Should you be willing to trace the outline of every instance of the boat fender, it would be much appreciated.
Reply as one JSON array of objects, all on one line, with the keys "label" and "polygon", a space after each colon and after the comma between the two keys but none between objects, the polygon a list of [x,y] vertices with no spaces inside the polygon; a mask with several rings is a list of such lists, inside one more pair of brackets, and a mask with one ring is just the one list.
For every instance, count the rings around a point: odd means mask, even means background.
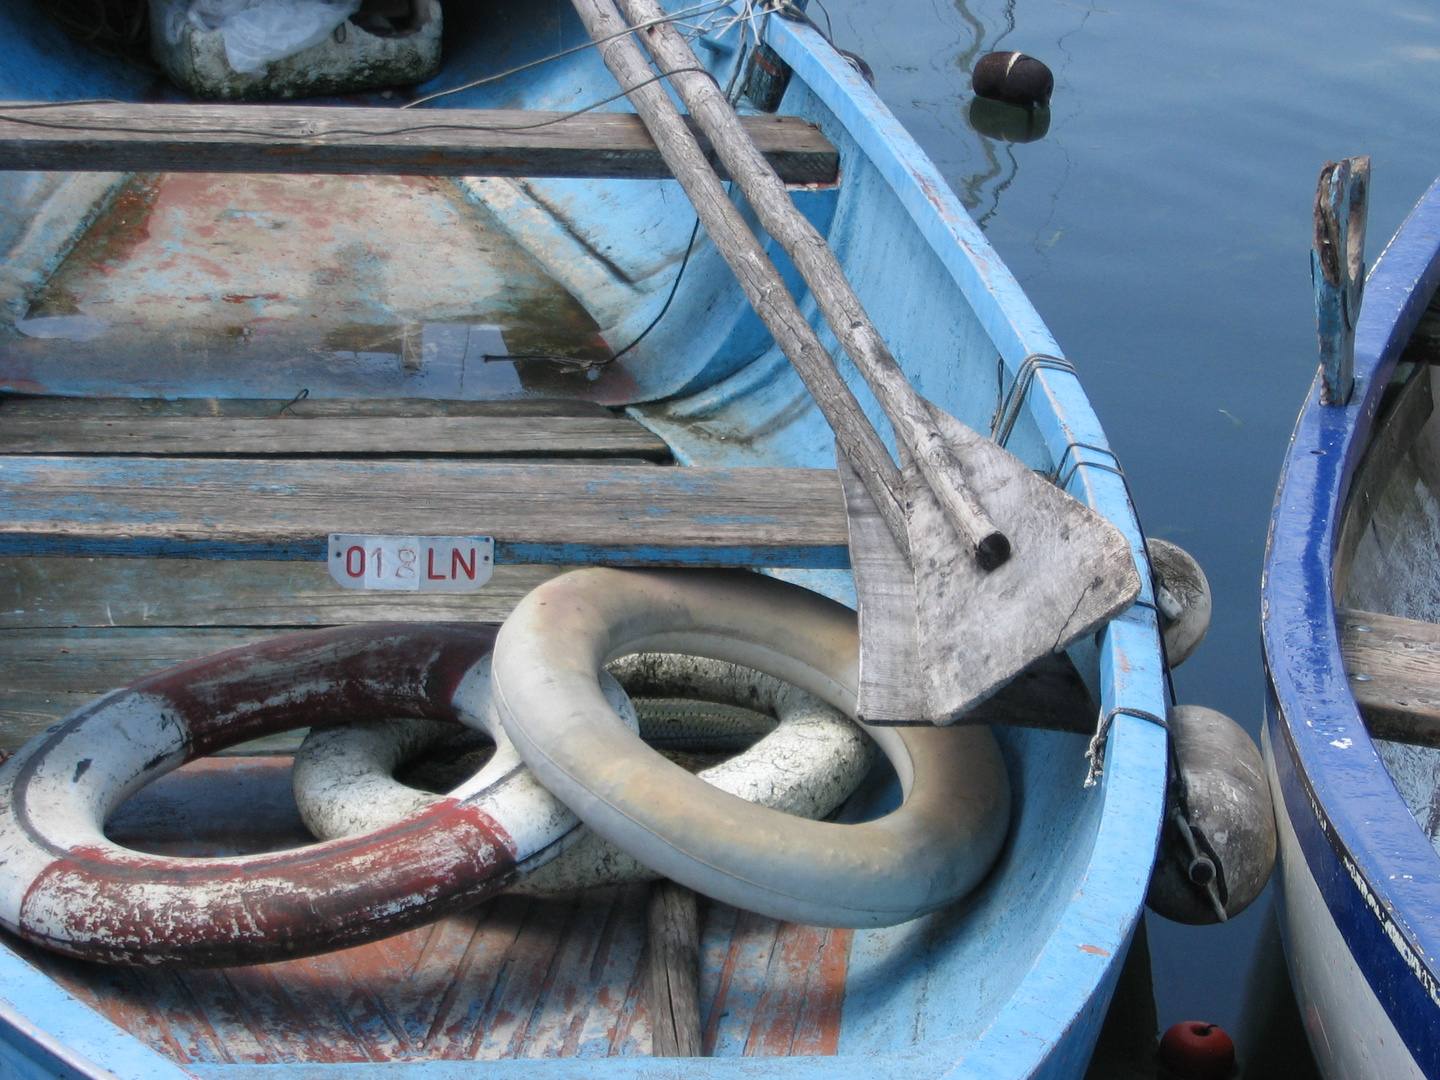
[{"label": "boat fender", "polygon": [[35,738],[0,769],[0,924],[36,944],[86,960],[146,966],[251,964],[307,955],[385,937],[472,905],[554,855],[579,822],[508,752],[444,799],[375,833],[280,852],[217,858],[176,858],[127,850],[106,838],[103,825],[110,812],[141,786],[189,761],[238,743],[339,718],[409,717],[456,722],[469,715],[476,665],[492,651],[495,627],[459,624],[372,624],[291,635],[189,661],[110,693]]},{"label": "boat fender", "polygon": [[1020,52],[992,52],[978,59],[972,74],[972,90],[981,97],[1028,109],[1048,107],[1054,87],[1054,77],[1049,68],[1041,61]]},{"label": "boat fender", "polygon": [[[634,710],[622,686],[633,683],[645,697],[695,699],[750,709],[772,717],[756,742],[734,757],[696,774],[706,782],[748,801],[802,817],[819,818],[829,814],[853,792],[873,764],[873,745],[855,724],[814,696],[763,674],[697,657],[647,654],[623,658],[611,666],[622,682],[603,671],[599,679],[611,707]],[[406,786],[393,778],[394,770],[455,735],[451,725],[415,720],[387,720],[312,730],[297,754],[292,776],[296,799],[306,826],[321,839],[330,839],[374,829],[434,802],[438,796]],[[584,828],[562,854],[510,888],[511,892],[537,894],[655,880],[660,875]],[[637,721],[641,739],[679,748],[709,746],[734,740],[736,725],[646,714]]]},{"label": "boat fender", "polygon": [[1157,1059],[1160,1080],[1230,1080],[1237,1070],[1235,1045],[1230,1036],[1217,1025],[1194,1021],[1173,1024],[1163,1035],[1159,1045]]},{"label": "boat fender", "polygon": [[556,577],[533,591],[516,607],[497,638],[491,686],[502,723],[532,771],[599,835],[668,878],[729,904],[785,920],[822,926],[867,927],[897,924],[954,902],[981,881],[999,852],[1008,828],[1010,793],[1003,761],[989,729],[974,727],[863,727],[894,766],[901,788],[901,806],[876,820],[853,824],[810,821],[757,806],[699,780],[652,749],[620,723],[599,691],[598,670],[620,656],[638,652],[680,652],[753,668],[804,689],[853,717],[860,659],[856,613],[805,589],[747,571],[649,571],[591,568]]},{"label": "boat fender", "polygon": [[1189,658],[1205,638],[1211,618],[1212,608],[1211,592],[1207,578],[1197,560],[1177,544],[1158,538],[1149,538],[1146,544],[1155,586],[1156,604],[1163,632],[1167,663],[1173,670]]},{"label": "boat fender", "polygon": [[1224,921],[1240,913],[1254,901],[1269,879],[1276,853],[1276,827],[1269,786],[1261,756],[1253,740],[1234,720],[1214,710],[1198,706],[1176,706],[1168,713],[1172,758],[1166,820],[1146,903],[1158,914],[1181,923],[1204,925]]}]

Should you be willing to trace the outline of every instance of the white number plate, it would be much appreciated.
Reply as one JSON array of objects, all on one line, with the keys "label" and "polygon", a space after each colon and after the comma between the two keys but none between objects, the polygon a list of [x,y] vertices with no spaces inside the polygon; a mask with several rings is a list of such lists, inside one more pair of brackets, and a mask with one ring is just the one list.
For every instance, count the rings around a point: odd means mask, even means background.
[{"label": "white number plate", "polygon": [[492,537],[415,537],[333,534],[329,538],[329,567],[332,578],[344,588],[369,590],[465,592],[478,590],[491,578],[494,560],[494,545]]}]

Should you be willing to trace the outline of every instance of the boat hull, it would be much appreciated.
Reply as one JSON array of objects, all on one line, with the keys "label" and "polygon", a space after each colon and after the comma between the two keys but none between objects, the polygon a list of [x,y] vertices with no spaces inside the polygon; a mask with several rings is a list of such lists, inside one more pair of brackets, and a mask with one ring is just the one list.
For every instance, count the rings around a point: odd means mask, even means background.
[{"label": "boat hull", "polygon": [[1438,185],[1416,207],[1369,276],[1355,344],[1356,391],[1348,406],[1322,405],[1318,376],[1295,429],[1273,510],[1262,591],[1262,632],[1268,687],[1264,746],[1280,832],[1281,889],[1286,947],[1295,991],[1315,1057],[1327,1079],[1411,1076],[1440,1077],[1440,935],[1435,913],[1440,902],[1440,858],[1398,792],[1356,706],[1339,641],[1332,562],[1350,485],[1367,446],[1390,378],[1440,279],[1440,190]]}]

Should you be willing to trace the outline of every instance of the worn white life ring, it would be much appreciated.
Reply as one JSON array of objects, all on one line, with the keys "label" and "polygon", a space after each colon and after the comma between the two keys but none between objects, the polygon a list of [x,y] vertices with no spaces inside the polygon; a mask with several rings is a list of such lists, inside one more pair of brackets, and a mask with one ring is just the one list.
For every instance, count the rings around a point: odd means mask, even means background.
[{"label": "worn white life ring", "polygon": [[532,771],[597,833],[664,875],[714,898],[771,916],[816,925],[867,927],[899,923],[946,905],[966,893],[984,877],[1003,844],[1009,817],[1009,783],[997,746],[986,728],[866,728],[896,769],[904,798],[899,808],[873,821],[850,825],[809,821],[750,804],[699,780],[653,751],[619,721],[600,692],[596,674],[611,660],[633,652],[674,652],[705,656],[760,670],[806,690],[854,716],[859,645],[854,612],[806,590],[745,571],[628,571],[592,568],[554,578],[525,597],[501,629],[492,665],[492,690],[502,723]]},{"label": "worn white life ring", "polygon": [[379,624],[292,635],[210,656],[162,671],[106,696],[30,742],[0,770],[0,924],[30,941],[83,959],[137,965],[254,963],[305,955],[383,937],[471,905],[554,855],[578,822],[511,753],[442,800],[374,833],[288,851],[226,858],[176,858],[141,853],[115,845],[102,832],[107,815],[142,784],[195,758],[249,739],[338,718],[402,716],[457,721],[468,715],[476,665],[491,652],[495,630],[490,626]]},{"label": "worn white life ring", "polygon": [[[852,721],[814,696],[771,677],[714,660],[673,654],[624,657],[614,667],[619,683],[606,671],[598,675],[605,696],[633,731],[637,722],[622,684],[637,686],[646,697],[683,697],[748,708],[773,718],[768,730],[750,748],[696,775],[711,785],[753,803],[813,819],[830,813],[855,790],[873,762],[872,744]],[[441,797],[403,785],[393,777],[394,769],[454,735],[454,726],[431,721],[389,719],[313,729],[295,757],[292,780],[296,801],[306,825],[318,838],[333,839],[381,828],[400,817],[424,810]],[[541,894],[574,889],[654,880],[659,874],[584,828],[559,856],[512,886],[510,891]],[[637,721],[641,738],[685,746],[725,740],[730,731],[711,725],[703,729],[682,717],[653,722]],[[480,662],[471,716],[479,714],[488,698],[488,661]],[[497,743],[497,753],[514,752],[497,720],[492,720],[484,729]]]}]

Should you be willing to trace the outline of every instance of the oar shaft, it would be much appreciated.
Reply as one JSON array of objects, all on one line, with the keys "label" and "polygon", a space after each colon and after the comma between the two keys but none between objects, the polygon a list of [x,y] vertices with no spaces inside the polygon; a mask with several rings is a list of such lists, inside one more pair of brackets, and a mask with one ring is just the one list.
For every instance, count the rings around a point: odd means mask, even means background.
[{"label": "oar shaft", "polygon": [[829,423],[845,455],[864,482],[901,549],[908,554],[908,529],[900,495],[903,484],[898,469],[811,325],[803,316],[779,273],[744,220],[664,88],[654,81],[654,74],[612,0],[572,0],[577,11],[598,46],[603,59],[632,102],[666,162],[691,201],[704,228],[736,276],[749,301],[796,370]]},{"label": "oar shaft", "polygon": [[637,31],[660,71],[668,76],[681,99],[756,212],[763,227],[789,255],[816,299],[820,310],[891,421],[899,443],[910,450],[920,472],[959,534],[970,543],[982,568],[991,569],[1009,558],[1009,541],[992,523],[966,484],[959,464],[933,424],[928,411],[877,331],[824,238],[795,207],[783,183],[747,134],[722,91],[696,58],[687,40],[667,18],[658,0],[616,0],[630,24],[651,24]]}]

